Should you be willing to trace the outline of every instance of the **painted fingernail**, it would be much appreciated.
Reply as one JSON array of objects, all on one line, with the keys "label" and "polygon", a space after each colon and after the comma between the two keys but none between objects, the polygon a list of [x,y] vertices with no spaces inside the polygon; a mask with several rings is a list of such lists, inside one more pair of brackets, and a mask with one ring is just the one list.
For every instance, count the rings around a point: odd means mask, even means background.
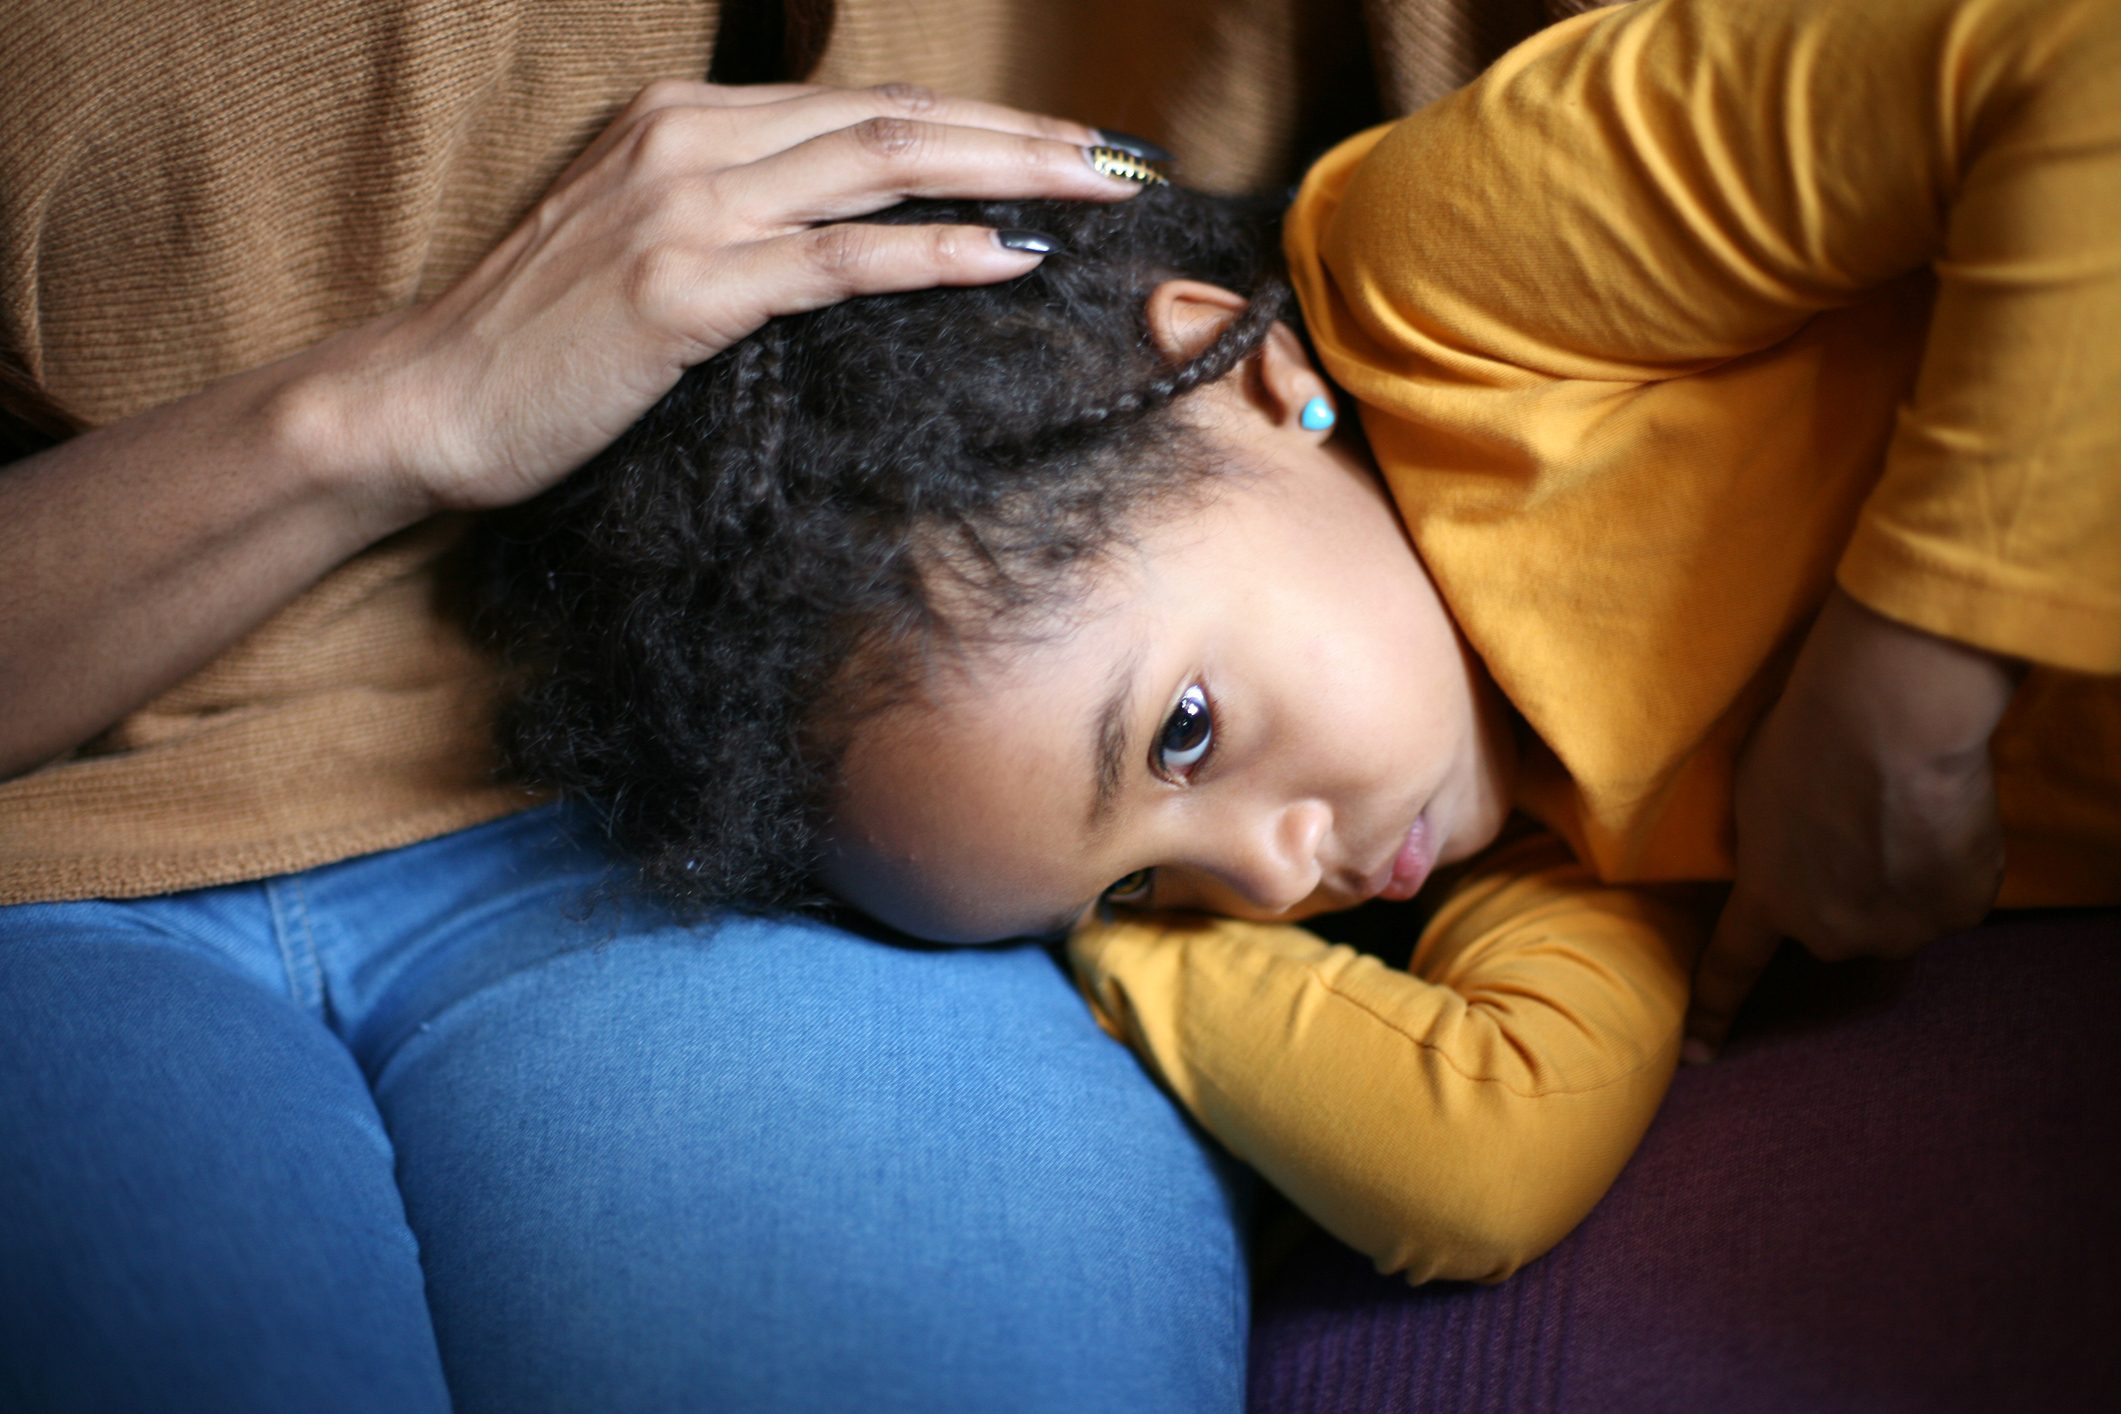
[{"label": "painted fingernail", "polygon": [[1092,146],[1083,149],[1089,165],[1103,175],[1144,185],[1166,185],[1169,179],[1158,169],[1139,157],[1114,147]]},{"label": "painted fingernail", "polygon": [[1113,148],[1150,162],[1167,166],[1175,164],[1175,154],[1160,145],[1143,138],[1113,129],[1099,128],[1096,132],[1100,145]]},{"label": "painted fingernail", "polygon": [[1715,1053],[1714,1048],[1707,1042],[1698,1038],[1689,1038],[1683,1045],[1681,1055],[1682,1060],[1689,1065],[1707,1065],[1714,1059]]},{"label": "painted fingernail", "polygon": [[1043,255],[1056,250],[1059,246],[1057,239],[1044,233],[1028,229],[1011,228],[995,230],[994,234],[996,241],[1006,249]]}]

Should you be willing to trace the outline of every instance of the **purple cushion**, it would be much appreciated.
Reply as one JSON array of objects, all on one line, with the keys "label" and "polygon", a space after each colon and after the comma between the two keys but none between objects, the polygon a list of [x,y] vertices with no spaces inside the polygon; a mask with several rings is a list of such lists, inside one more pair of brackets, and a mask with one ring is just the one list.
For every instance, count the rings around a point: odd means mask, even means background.
[{"label": "purple cushion", "polygon": [[1824,966],[1785,948],[1717,1064],[1683,1070],[1643,1146],[1606,1199],[1556,1251],[1496,1288],[1444,1283],[1414,1290],[1314,1231],[1263,1283],[1256,1301],[1249,1407],[1256,1411],[1845,1411],[2121,1409],[2121,1074],[2114,1003],[2121,995],[2121,912],[2015,917],[1936,944],[1911,963]]}]

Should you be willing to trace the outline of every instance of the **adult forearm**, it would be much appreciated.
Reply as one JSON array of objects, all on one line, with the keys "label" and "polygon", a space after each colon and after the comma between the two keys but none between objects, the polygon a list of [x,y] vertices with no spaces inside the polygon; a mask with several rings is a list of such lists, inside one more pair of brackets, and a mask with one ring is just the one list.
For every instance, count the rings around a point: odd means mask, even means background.
[{"label": "adult forearm", "polygon": [[419,516],[412,497],[390,496],[386,475],[364,459],[352,421],[337,409],[355,334],[227,380],[0,469],[0,778],[21,774],[67,752],[199,667],[353,553]]},{"label": "adult forearm", "polygon": [[62,754],[210,658],[348,555],[434,509],[485,510],[536,495],[607,445],[695,365],[771,319],[858,295],[1017,278],[1043,258],[978,225],[841,224],[912,196],[1126,200],[1141,188],[1084,160],[1096,132],[1076,124],[906,88],[762,90],[666,81],[649,86],[597,137],[514,232],[440,297],[0,471],[0,778]]}]

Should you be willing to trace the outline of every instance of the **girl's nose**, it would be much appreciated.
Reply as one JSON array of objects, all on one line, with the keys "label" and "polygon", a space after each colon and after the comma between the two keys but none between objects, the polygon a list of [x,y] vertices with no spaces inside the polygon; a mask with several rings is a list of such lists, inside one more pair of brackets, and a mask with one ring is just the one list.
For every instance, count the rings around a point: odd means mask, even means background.
[{"label": "girl's nose", "polygon": [[1265,913],[1278,914],[1295,908],[1315,891],[1323,875],[1319,855],[1331,823],[1331,810],[1322,800],[1306,799],[1277,805],[1255,817],[1233,839],[1231,852],[1216,872],[1251,905]]}]

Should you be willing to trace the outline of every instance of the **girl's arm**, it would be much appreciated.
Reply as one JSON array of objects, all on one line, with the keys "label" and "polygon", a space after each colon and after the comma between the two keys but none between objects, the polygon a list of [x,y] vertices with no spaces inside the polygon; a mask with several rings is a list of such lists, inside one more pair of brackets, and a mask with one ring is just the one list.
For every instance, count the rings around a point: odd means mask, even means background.
[{"label": "girl's arm", "polygon": [[[1624,416],[1630,397],[1712,377],[1801,333],[1814,318],[1919,280],[1932,292],[1919,370],[1847,531],[1823,496],[1810,509],[1833,529],[1834,583],[1783,700],[1767,714],[1737,784],[1736,893],[1702,975],[1700,1039],[1712,1044],[1783,932],[1827,956],[1904,950],[1980,915],[1995,895],[2001,853],[1985,746],[2026,664],[2109,675],[2121,666],[2121,94],[2121,8],[2107,0],[1644,0],[1559,25],[1518,48],[1462,93],[1328,157],[1311,178],[1290,229],[1307,315],[1328,365],[1365,404],[1395,417],[1372,441],[1398,437],[1435,461],[1515,473],[1535,432],[1542,474],[1588,461],[1624,427],[1643,466],[1669,458],[1676,488],[1697,484],[1690,462],[1716,466],[1724,507],[1744,504],[1746,447],[1703,455],[1698,426],[1660,444],[1665,425]],[[1762,571],[1748,582],[1704,570],[1663,608],[1669,625],[1700,601],[1728,618],[1769,612],[1788,583],[1727,516],[1711,553]],[[1719,712],[1763,658],[1751,644],[1684,666]],[[1656,522],[1655,486],[1576,561],[1592,567],[1626,527]],[[1790,465],[1778,521],[1805,555],[1801,469]]]},{"label": "girl's arm", "polygon": [[1748,742],[1735,782],[1736,870],[1734,887],[1699,961],[1688,1021],[1687,1059],[1706,1062],[1721,1045],[1739,1008],[1785,937],[1796,938],[1820,958],[1908,957],[1944,933],[1977,925],[1997,901],[2005,864],[2002,819],[1989,746],[2022,677],[2023,666],[1877,615],[1837,588],[1810,629],[1781,696]]},{"label": "girl's arm", "polygon": [[1549,835],[1505,845],[1448,897],[1422,937],[1407,973],[1293,927],[1208,919],[1127,921],[1086,927],[1070,941],[1077,978],[1106,1029],[1127,1043],[1206,1128],[1334,1235],[1414,1283],[1439,1278],[1498,1281],[1558,1242],[1604,1194],[1644,1134],[1674,1071],[1700,918],[1669,895],[1601,886]]},{"label": "girl's arm", "polygon": [[[1896,621],[1997,654],[2079,671],[2121,673],[2121,416],[2121,35],[2121,5],[2090,0],[1639,0],[1556,25],[1508,54],[1474,84],[1408,119],[1344,144],[1313,169],[1290,221],[1291,256],[1308,323],[1328,367],[1367,406],[1416,426],[1490,429],[1496,439],[1534,418],[1557,439],[1594,444],[1628,389],[1703,374],[1778,344],[1822,312],[1855,304],[1913,273],[1931,271],[1936,289],[1919,378],[1837,570],[1838,583],[1863,605]],[[1470,460],[1494,449],[1452,445],[1441,453]]]}]

